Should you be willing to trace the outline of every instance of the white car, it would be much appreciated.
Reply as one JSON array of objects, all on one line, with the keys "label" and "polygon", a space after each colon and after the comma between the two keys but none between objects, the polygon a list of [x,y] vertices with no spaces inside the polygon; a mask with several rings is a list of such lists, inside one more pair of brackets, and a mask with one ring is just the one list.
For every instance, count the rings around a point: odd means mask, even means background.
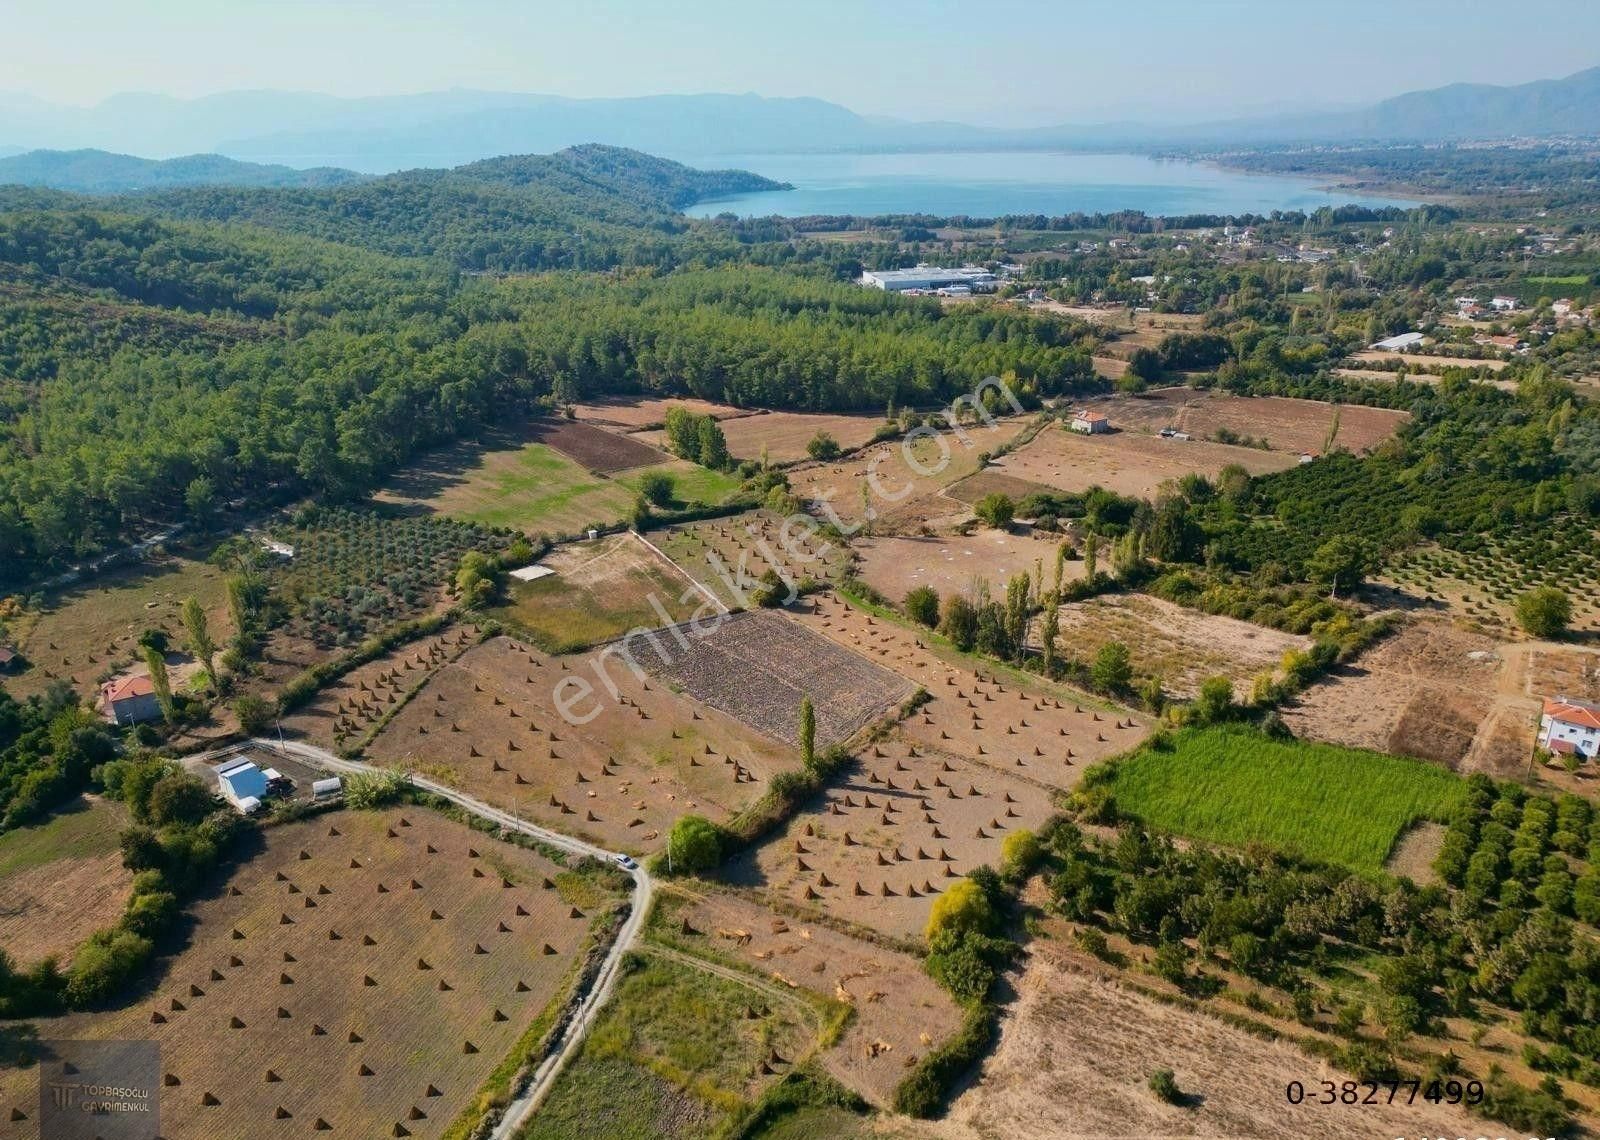
[{"label": "white car", "polygon": [[631,871],[637,869],[638,865],[636,861],[630,856],[624,853],[619,853],[613,856],[614,861],[621,867],[626,870]]}]

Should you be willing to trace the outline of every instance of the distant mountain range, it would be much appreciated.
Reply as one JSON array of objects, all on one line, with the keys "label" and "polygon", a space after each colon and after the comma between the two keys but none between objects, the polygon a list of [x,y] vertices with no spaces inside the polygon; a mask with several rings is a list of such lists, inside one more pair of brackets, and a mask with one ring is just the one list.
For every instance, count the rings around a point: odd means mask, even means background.
[{"label": "distant mountain range", "polygon": [[0,184],[45,187],[91,194],[111,194],[199,185],[294,187],[318,187],[336,185],[366,177],[347,170],[323,167],[302,170],[284,166],[243,162],[215,154],[192,155],[166,160],[155,160],[91,149],[71,151],[35,150],[0,158]]},{"label": "distant mountain range", "polygon": [[0,94],[0,154],[8,147],[81,147],[166,157],[196,153],[302,168],[334,166],[375,173],[411,168],[454,166],[497,155],[548,152],[591,141],[684,158],[761,152],[941,149],[1130,149],[1277,143],[1435,141],[1600,133],[1600,67],[1566,77],[1507,87],[1460,84],[1402,95],[1356,110],[1226,120],[1181,126],[1138,123],[1056,126],[1019,130],[987,128],[952,122],[913,122],[864,116],[822,99],[713,94],[592,99],[463,90],[361,99],[268,91],[231,92],[189,100],[142,94],[118,95],[90,108],[69,107],[24,96]]}]

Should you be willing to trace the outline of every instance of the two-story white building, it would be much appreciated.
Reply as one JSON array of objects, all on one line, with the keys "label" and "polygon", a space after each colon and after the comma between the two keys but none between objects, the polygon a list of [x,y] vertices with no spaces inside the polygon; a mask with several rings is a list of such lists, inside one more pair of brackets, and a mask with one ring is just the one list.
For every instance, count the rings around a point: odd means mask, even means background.
[{"label": "two-story white building", "polygon": [[1600,754],[1600,704],[1560,696],[1544,700],[1538,735],[1539,746],[1556,755],[1573,753],[1584,759],[1593,759]]}]

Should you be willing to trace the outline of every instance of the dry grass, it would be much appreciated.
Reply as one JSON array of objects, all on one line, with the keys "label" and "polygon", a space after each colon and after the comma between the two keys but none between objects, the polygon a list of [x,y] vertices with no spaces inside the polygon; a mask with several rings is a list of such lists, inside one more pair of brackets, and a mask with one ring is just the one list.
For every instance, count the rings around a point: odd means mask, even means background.
[{"label": "dry grass", "polygon": [[[1344,1081],[1350,1077],[1284,1043],[1267,1041],[1204,1014],[1164,1003],[1108,979],[1053,946],[1039,945],[1018,985],[1019,996],[1003,1019],[1000,1043],[975,1082],[953,1105],[948,1122],[935,1133],[952,1140],[997,1136],[1047,1136],[1055,1140],[1185,1136],[1269,1139],[1289,1135],[1317,1140],[1345,1140],[1350,1136],[1481,1135],[1486,1125],[1463,1110],[1446,1105],[1317,1107],[1310,1096],[1299,1106],[1286,1103],[1285,1087],[1297,1079],[1313,1090],[1321,1079]],[[1173,1069],[1180,1089],[1198,1099],[1189,1107],[1167,1105],[1148,1090],[1149,1074],[1161,1067]]]},{"label": "dry grass", "polygon": [[820,1054],[820,1065],[837,1080],[880,1107],[888,1104],[907,1067],[930,1047],[943,1041],[960,1023],[960,1011],[949,994],[932,981],[915,957],[852,937],[830,927],[784,917],[746,898],[725,891],[686,900],[675,912],[665,938],[695,953],[733,961],[774,981],[849,1004],[854,1012],[837,1045]]},{"label": "dry grass", "polygon": [[0,835],[0,946],[20,968],[52,956],[65,963],[76,946],[96,930],[112,924],[120,916],[132,882],[132,873],[123,867],[117,839],[128,818],[121,804],[95,797],[85,797],[57,810],[46,822]]},{"label": "dry grass", "polygon": [[1195,440],[1181,441],[1127,432],[1085,436],[1054,428],[1043,431],[1029,444],[999,461],[998,470],[1014,477],[1065,491],[1080,492],[1097,485],[1120,494],[1153,498],[1162,484],[1193,472],[1213,478],[1228,464],[1238,464],[1254,475],[1284,470],[1298,463],[1298,455]]},{"label": "dry grass", "polygon": [[1498,751],[1481,751],[1468,763],[1481,722],[1494,711],[1500,691],[1504,655],[1501,643],[1441,620],[1417,619],[1300,696],[1284,713],[1284,720],[1297,735],[1353,747],[1400,753],[1461,768],[1481,767],[1491,771],[1526,763],[1527,745],[1518,759],[1494,759]]},{"label": "dry grass", "polygon": [[179,610],[186,597],[195,596],[206,610],[214,638],[222,644],[228,635],[223,572],[209,564],[180,557],[161,557],[138,566],[112,571],[48,596],[43,612],[30,612],[12,623],[15,643],[32,667],[26,672],[5,677],[6,689],[20,699],[43,692],[55,680],[67,681],[80,693],[87,693],[101,681],[143,659],[136,639],[148,628],[164,629],[178,646],[184,642]]},{"label": "dry grass", "polygon": [[[1110,396],[1089,401],[1088,406],[1107,415],[1115,427],[1126,432],[1157,432],[1168,427],[1191,434],[1197,440],[1215,439],[1220,431],[1267,441],[1272,450],[1298,454],[1323,452],[1335,415],[1335,406],[1326,402],[1282,397],[1246,397],[1210,390],[1170,387],[1135,396]],[[1370,451],[1410,419],[1408,413],[1355,405],[1340,405],[1337,410],[1339,428],[1334,444],[1359,454]]]},{"label": "dry grass", "polygon": [[529,582],[510,580],[505,586],[506,601],[490,612],[552,653],[570,652],[603,643],[637,628],[654,628],[687,619],[698,611],[714,614],[715,608],[692,582],[648,548],[635,533],[629,532],[561,547],[541,562],[555,573]]},{"label": "dry grass", "polygon": [[1201,683],[1211,676],[1225,676],[1234,682],[1236,693],[1247,698],[1254,675],[1277,667],[1285,650],[1305,648],[1308,640],[1232,618],[1208,615],[1144,594],[1108,595],[1061,607],[1059,644],[1065,653],[1088,663],[1102,646],[1115,640],[1128,646],[1136,674],[1160,678],[1166,692],[1187,700],[1197,694]]},{"label": "dry grass", "polygon": [[[957,534],[935,537],[896,537],[857,539],[852,545],[860,578],[897,604],[912,587],[930,586],[942,597],[971,594],[976,582],[985,582],[992,597],[1002,597],[1008,580],[1018,572],[1035,576],[1041,562],[1046,586],[1052,579],[1060,535],[1023,530],[1003,531],[985,528],[964,536]],[[1063,580],[1070,581],[1081,577],[1085,566],[1080,559],[1064,562]]]},{"label": "dry grass", "polygon": [[940,493],[980,470],[980,455],[993,452],[1016,437],[1032,419],[1028,416],[997,417],[994,423],[967,425],[958,430],[941,428],[938,435],[878,443],[845,460],[831,463],[805,463],[790,471],[791,489],[804,502],[826,503],[835,516],[854,526],[863,522],[862,487],[866,485],[873,533],[911,533],[923,524],[936,525],[967,516],[967,504]]},{"label": "dry grass", "polygon": [[[730,454],[741,460],[759,459],[764,446],[772,463],[791,463],[807,458],[807,446],[819,431],[827,431],[843,448],[850,449],[866,443],[884,422],[882,416],[784,412],[762,412],[723,420],[722,425]],[[664,447],[664,431],[649,431],[631,437],[657,447]]]}]

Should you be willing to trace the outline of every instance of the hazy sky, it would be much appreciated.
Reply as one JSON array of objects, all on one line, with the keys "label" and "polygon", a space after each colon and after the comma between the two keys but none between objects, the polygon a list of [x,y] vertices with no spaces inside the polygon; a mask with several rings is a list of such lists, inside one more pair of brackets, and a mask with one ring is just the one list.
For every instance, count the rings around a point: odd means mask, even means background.
[{"label": "hazy sky", "polygon": [[407,93],[458,87],[594,96],[718,91],[820,96],[864,113],[1014,125],[1133,116],[1179,118],[1369,102],[1392,94],[1459,81],[1513,83],[1562,75],[1600,63],[1600,5],[1579,0],[1000,0],[568,0],[8,0],[0,0],[0,87],[63,102],[90,103],[118,91],[151,91],[186,96],[243,88],[297,89],[348,95]]}]

